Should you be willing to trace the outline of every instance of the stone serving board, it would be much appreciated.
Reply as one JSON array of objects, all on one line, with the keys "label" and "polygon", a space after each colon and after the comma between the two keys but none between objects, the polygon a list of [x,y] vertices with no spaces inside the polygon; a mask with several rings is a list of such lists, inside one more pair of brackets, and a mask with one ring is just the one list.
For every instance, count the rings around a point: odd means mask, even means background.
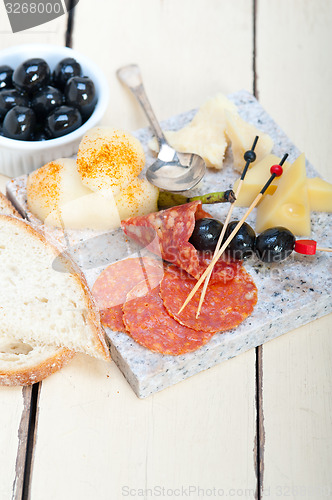
[{"label": "stone serving board", "polygon": [[[136,343],[125,333],[105,329],[109,339],[112,357],[139,398],[144,398],[198,373],[322,316],[332,311],[332,262],[330,254],[319,252],[314,256],[305,256],[294,253],[282,263],[269,265],[261,263],[254,257],[244,263],[245,268],[253,277],[258,289],[258,301],[253,313],[238,328],[214,336],[209,343],[195,352],[175,357],[154,353]],[[6,193],[18,209],[30,220],[44,230],[47,235],[56,240],[70,253],[85,275],[90,288],[99,274],[109,263],[128,257],[146,254],[145,250],[128,241],[121,229],[106,233],[90,231],[61,231],[47,228],[29,212],[26,202],[26,175],[9,182]],[[289,152],[289,161],[293,162],[300,152],[264,110],[252,95],[244,90],[228,96],[237,106],[241,116],[261,130],[270,134],[274,141],[273,153],[280,157]],[[225,168],[221,172],[209,169],[203,180],[191,193],[193,195],[228,189],[232,187],[239,174],[233,170],[231,148],[226,153]],[[312,237],[323,247],[332,247],[332,234],[331,230],[332,214],[312,213]],[[195,110],[170,118],[162,123],[163,130],[176,130],[188,123],[195,114]],[[142,143],[146,153],[146,167],[155,160],[147,145],[152,136],[150,128],[138,130],[134,134]],[[226,216],[228,204],[204,207],[214,216],[222,221]],[[313,177],[319,175],[307,161],[307,177]],[[239,219],[246,210],[237,207],[233,213],[233,219]],[[255,214],[254,210],[248,221],[254,228]]]}]

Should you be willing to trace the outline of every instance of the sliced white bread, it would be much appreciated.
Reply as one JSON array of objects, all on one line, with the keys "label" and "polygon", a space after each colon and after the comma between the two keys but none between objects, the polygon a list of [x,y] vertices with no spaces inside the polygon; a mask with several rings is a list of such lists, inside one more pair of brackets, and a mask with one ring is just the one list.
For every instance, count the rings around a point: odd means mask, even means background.
[{"label": "sliced white bread", "polygon": [[[62,364],[71,354],[68,350],[82,352],[103,359],[109,359],[110,356],[103,331],[100,326],[99,315],[85,281],[75,264],[52,244],[46,240],[42,234],[28,223],[17,218],[0,215],[0,333],[3,345],[18,344],[31,344],[34,350],[37,346],[54,347],[55,364]],[[57,350],[59,347],[66,348],[60,361]],[[42,364],[43,360],[36,351],[36,365]],[[62,265],[62,272],[58,271],[60,260]],[[51,365],[45,371],[53,372]],[[52,267],[57,257],[57,266]],[[0,356],[0,375],[2,374]]]},{"label": "sliced white bread", "polygon": [[16,210],[10,201],[0,192],[0,213],[6,215],[12,215],[18,217],[20,217],[20,215]]},{"label": "sliced white bread", "polygon": [[30,343],[30,344],[7,339],[0,339],[0,385],[6,385],[10,386],[19,385],[30,385],[40,381],[58,370],[68,363],[75,355],[76,353],[65,348],[60,348],[52,347]]},{"label": "sliced white bread", "polygon": [[[31,343],[29,344],[2,337],[0,324],[0,385],[30,385],[42,380],[61,368],[66,364],[74,357],[76,353],[65,348],[49,347]],[[0,213],[20,217],[20,215],[8,199],[0,192]]]}]

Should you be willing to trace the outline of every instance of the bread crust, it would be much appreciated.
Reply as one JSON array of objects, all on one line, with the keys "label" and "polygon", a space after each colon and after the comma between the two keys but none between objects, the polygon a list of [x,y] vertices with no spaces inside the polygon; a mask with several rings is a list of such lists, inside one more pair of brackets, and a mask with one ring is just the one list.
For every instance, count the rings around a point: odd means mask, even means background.
[{"label": "bread crust", "polygon": [[31,385],[40,381],[59,370],[64,366],[75,356],[75,352],[65,348],[59,348],[55,350],[54,355],[49,356],[44,360],[32,367],[24,368],[15,368],[15,361],[13,361],[13,369],[10,370],[0,371],[0,385],[11,386],[22,386]]},{"label": "bread crust", "polygon": [[12,215],[16,217],[21,218],[20,214],[18,212],[15,208],[14,206],[3,193],[0,192],[0,210],[7,209],[11,214]]},{"label": "bread crust", "polygon": [[85,305],[85,319],[94,333],[94,341],[96,352],[96,356],[108,361],[111,359],[109,349],[106,340],[105,334],[101,326],[99,312],[95,304],[83,274],[67,253],[57,246],[55,242],[47,240],[42,232],[28,221],[5,215],[0,214],[0,224],[2,220],[8,221],[12,224],[29,233],[31,237],[37,238],[53,252],[54,258],[57,258],[61,260],[66,268],[69,269],[78,285],[83,289]]}]

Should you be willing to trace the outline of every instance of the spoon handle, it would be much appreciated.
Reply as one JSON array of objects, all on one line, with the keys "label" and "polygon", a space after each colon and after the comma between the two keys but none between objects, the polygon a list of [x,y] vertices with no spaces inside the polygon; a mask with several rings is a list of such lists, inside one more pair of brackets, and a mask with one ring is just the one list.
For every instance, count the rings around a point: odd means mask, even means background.
[{"label": "spoon handle", "polygon": [[126,85],[132,92],[140,104],[144,111],[148,119],[156,137],[160,148],[164,144],[168,144],[157,119],[152,108],[145,91],[141,74],[139,67],[135,64],[132,64],[119,68],[116,73],[120,81]]}]

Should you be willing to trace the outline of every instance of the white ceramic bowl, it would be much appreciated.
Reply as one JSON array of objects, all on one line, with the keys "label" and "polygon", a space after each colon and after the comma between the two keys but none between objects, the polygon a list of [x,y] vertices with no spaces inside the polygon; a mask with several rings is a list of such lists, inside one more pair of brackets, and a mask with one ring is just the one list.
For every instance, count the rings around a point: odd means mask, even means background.
[{"label": "white ceramic bowl", "polygon": [[13,177],[27,173],[51,161],[61,157],[69,157],[77,153],[78,146],[83,135],[91,128],[99,123],[105,112],[108,104],[109,92],[108,84],[104,75],[97,65],[83,55],[69,48],[53,45],[28,44],[13,47],[0,51],[0,65],[7,64],[14,69],[24,60],[35,57],[40,57],[46,60],[52,72],[58,62],[65,57],[73,57],[81,64],[84,75],[90,77],[94,83],[98,100],[95,108],[89,119],[80,127],[74,131],[61,137],[44,141],[20,141],[0,136],[0,173]]}]

